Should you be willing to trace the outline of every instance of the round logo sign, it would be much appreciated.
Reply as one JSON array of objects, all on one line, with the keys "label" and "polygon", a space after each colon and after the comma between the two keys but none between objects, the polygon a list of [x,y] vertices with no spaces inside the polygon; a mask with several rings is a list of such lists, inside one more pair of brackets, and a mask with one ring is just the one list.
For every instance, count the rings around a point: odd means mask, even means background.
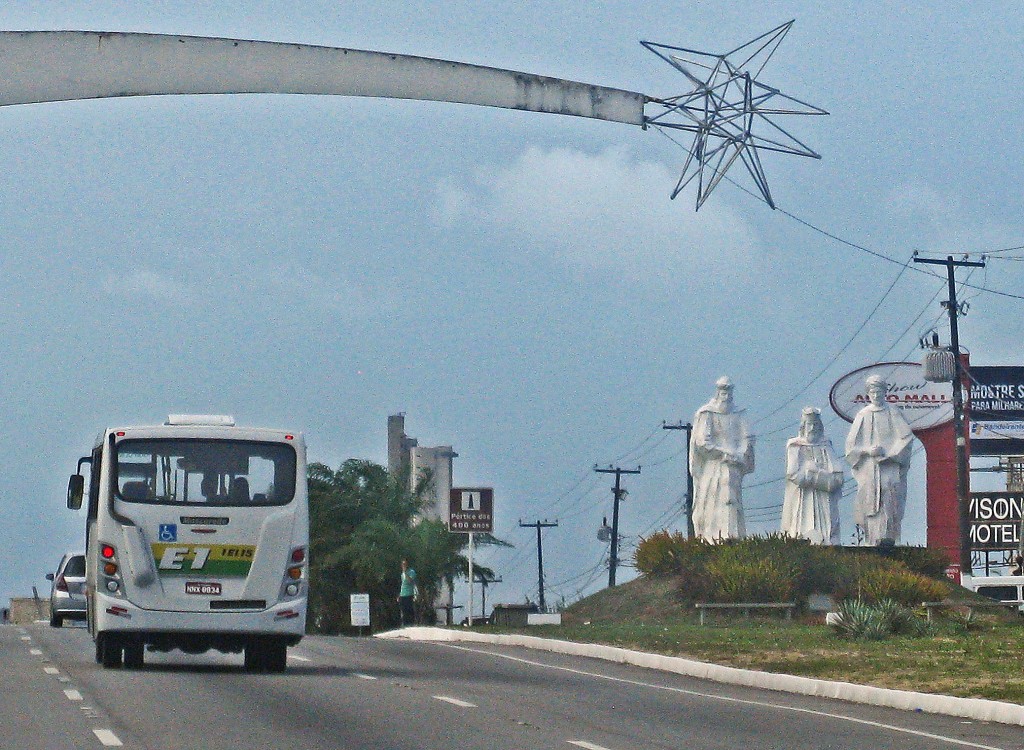
[{"label": "round logo sign", "polygon": [[953,419],[952,390],[950,383],[937,383],[925,381],[921,364],[910,362],[890,362],[877,364],[858,369],[844,376],[834,384],[830,392],[830,403],[834,411],[847,422],[852,422],[857,413],[870,403],[865,382],[870,375],[882,376],[888,385],[886,397],[887,402],[899,408],[914,432],[945,424]]}]

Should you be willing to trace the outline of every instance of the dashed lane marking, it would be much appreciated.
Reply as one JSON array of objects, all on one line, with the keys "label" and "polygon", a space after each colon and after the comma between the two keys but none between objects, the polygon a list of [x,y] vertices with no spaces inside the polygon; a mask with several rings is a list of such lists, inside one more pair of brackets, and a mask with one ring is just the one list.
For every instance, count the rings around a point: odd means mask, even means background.
[{"label": "dashed lane marking", "polygon": [[67,698],[71,701],[83,701],[83,696],[79,691],[75,689],[67,689],[63,691]]},{"label": "dashed lane marking", "polygon": [[288,659],[290,659],[302,662],[308,662],[313,661],[309,658],[300,656],[292,654],[288,654]]},{"label": "dashed lane marking", "polygon": [[46,674],[55,675],[59,674],[59,669],[55,667],[50,666],[42,668]]},{"label": "dashed lane marking", "polygon": [[121,741],[111,730],[105,729],[93,729],[92,731],[103,745],[109,747],[120,746],[124,745]]},{"label": "dashed lane marking", "polygon": [[442,696],[438,695],[433,697],[437,700],[449,703],[458,706],[468,708],[475,708],[478,706],[472,703],[448,696]]},{"label": "dashed lane marking", "polygon": [[41,649],[33,648],[34,649],[30,649],[29,653],[34,656],[41,656],[42,654],[43,653]]},{"label": "dashed lane marking", "polygon": [[360,679],[370,681],[379,679],[376,677],[371,675],[360,673],[354,673],[354,676]]},{"label": "dashed lane marking", "polygon": [[582,740],[567,740],[567,743],[573,745],[583,748],[586,750],[609,750],[608,748]]}]

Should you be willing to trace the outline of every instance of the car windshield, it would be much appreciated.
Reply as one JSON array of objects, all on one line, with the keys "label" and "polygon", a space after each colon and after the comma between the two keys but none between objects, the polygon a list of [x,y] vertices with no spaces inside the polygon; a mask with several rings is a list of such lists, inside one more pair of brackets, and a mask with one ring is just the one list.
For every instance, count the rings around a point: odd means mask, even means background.
[{"label": "car windshield", "polygon": [[83,555],[74,555],[69,558],[63,571],[63,575],[67,577],[84,577],[86,572],[85,563],[85,559]]},{"label": "car windshield", "polygon": [[135,503],[235,506],[284,505],[293,499],[296,480],[296,452],[291,446],[280,443],[195,438],[191,439],[126,439],[117,444],[117,494],[120,499]]}]

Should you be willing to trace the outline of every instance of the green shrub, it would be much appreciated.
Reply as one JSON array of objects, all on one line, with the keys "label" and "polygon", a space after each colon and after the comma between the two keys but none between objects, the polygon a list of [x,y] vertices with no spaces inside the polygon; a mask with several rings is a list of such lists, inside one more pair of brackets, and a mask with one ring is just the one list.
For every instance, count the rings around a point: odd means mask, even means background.
[{"label": "green shrub", "polygon": [[878,603],[888,598],[906,606],[918,606],[921,602],[940,600],[945,596],[946,587],[940,582],[909,570],[901,563],[894,563],[890,566],[869,568],[860,575],[857,584],[859,597],[869,603]]},{"label": "green shrub", "polygon": [[942,550],[916,546],[893,546],[886,548],[880,548],[875,551],[877,555],[895,561],[903,563],[909,570],[935,579],[944,579],[946,570],[949,565],[949,561],[946,551]]},{"label": "green shrub", "polygon": [[747,550],[740,550],[740,554],[721,554],[707,563],[708,587],[715,601],[739,603],[746,602],[756,603],[792,601],[796,590],[796,571],[785,566],[772,557],[757,558],[746,555]]},{"label": "green shrub", "polygon": [[946,583],[928,575],[945,567],[943,553],[923,548],[857,549],[812,545],[807,541],[780,534],[707,542],[699,538],[687,539],[681,533],[662,530],[640,541],[635,557],[637,568],[646,575],[676,577],[681,597],[688,601],[760,602],[803,601],[812,593],[830,594],[835,600],[858,599],[870,604],[889,599],[903,605],[915,605],[945,598]]},{"label": "green shrub", "polygon": [[687,539],[677,532],[660,531],[641,541],[635,554],[636,567],[644,574],[652,576],[673,576],[677,579],[680,595],[686,600],[693,601],[706,600],[709,584],[705,563],[716,545],[699,538]]},{"label": "green shrub", "polygon": [[889,599],[883,600],[873,605],[854,599],[846,599],[839,604],[836,615],[830,622],[834,631],[842,637],[867,640],[882,640],[893,635],[917,636],[930,634],[928,623],[916,616],[914,612]]},{"label": "green shrub", "polygon": [[657,576],[678,573],[684,556],[688,540],[679,532],[670,533],[666,530],[661,530],[640,541],[635,554],[635,561],[637,569],[644,574],[651,576]]}]

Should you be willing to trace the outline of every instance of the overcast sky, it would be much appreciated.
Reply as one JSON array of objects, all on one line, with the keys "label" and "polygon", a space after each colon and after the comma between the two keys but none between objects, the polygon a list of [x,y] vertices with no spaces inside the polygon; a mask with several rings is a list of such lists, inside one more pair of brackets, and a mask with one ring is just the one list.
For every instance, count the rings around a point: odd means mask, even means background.
[{"label": "overcast sky", "polygon": [[[828,410],[828,389],[841,375],[879,360],[920,359],[915,340],[934,326],[947,341],[944,281],[905,265],[912,254],[988,253],[1024,245],[1020,146],[1023,17],[1018,2],[523,2],[247,2],[13,2],[0,7],[0,29],[124,30],[285,41],[433,56],[669,96],[688,91],[684,77],[639,46],[642,40],[723,52],[793,18],[797,23],[760,78],[787,93],[831,111],[828,118],[792,118],[784,124],[824,158],[764,157],[778,212],[726,181],[697,214],[691,192],[669,201],[686,152],[655,130],[576,118],[449,104],[370,99],[270,95],[140,98],[8,107],[0,110],[0,339],[3,445],[0,455],[0,598],[40,590],[63,551],[84,545],[84,517],[63,508],[67,476],[104,426],[162,422],[168,412],[229,413],[242,424],[302,430],[312,459],[336,466],[351,456],[386,463],[386,417],[405,411],[407,431],[425,445],[454,445],[456,485],[495,487],[496,534],[517,547],[481,555],[505,581],[489,589],[488,604],[536,598],[535,533],[517,521],[559,520],[543,537],[549,602],[574,599],[605,585],[607,547],[595,534],[611,507],[611,477],[593,473],[594,464],[644,468],[628,479],[621,524],[628,545],[659,528],[683,528],[683,433],[661,430],[662,421],[689,420],[726,373],[761,437],[745,497],[752,531],[778,528],[785,446],[805,404],[823,408],[830,437],[839,446],[848,428]],[[981,290],[1022,294],[1022,251],[1009,251],[971,276],[961,334],[975,364],[1021,364],[1021,300]],[[923,453],[915,458],[904,542],[924,543]],[[853,532],[845,498],[843,538]],[[729,177],[751,189],[738,168]]]}]

